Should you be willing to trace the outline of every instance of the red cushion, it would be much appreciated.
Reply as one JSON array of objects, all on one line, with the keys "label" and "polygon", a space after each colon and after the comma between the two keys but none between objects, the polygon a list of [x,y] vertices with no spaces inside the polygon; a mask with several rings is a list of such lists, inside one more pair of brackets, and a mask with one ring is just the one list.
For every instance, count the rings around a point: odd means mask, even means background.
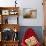
[{"label": "red cushion", "polygon": [[[37,36],[33,29],[31,28],[27,29],[27,31],[25,33],[24,37],[22,39],[21,45],[24,46],[26,46],[25,39],[29,39],[27,38],[34,36],[36,37]],[[40,44],[35,45],[38,46]]]}]

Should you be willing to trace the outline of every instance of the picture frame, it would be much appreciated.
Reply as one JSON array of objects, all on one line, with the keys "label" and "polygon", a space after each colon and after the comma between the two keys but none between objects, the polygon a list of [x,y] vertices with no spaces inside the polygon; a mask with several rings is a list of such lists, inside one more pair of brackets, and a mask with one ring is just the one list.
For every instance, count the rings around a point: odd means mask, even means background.
[{"label": "picture frame", "polygon": [[9,15],[9,10],[2,10],[2,15]]},{"label": "picture frame", "polygon": [[35,9],[27,8],[23,8],[23,18],[26,19],[33,18],[31,19],[37,18],[37,10]]}]

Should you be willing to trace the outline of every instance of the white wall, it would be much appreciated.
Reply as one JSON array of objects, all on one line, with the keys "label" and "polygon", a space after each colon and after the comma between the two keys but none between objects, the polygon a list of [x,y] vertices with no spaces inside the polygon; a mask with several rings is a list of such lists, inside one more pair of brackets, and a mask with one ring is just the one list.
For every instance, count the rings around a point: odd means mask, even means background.
[{"label": "white wall", "polygon": [[[26,1],[23,0],[23,3],[22,0],[20,2],[22,7],[25,8],[37,9],[37,18],[35,19],[29,19],[31,20],[27,19],[23,19],[22,14],[20,17],[20,21],[21,19],[20,24],[20,25],[25,26],[43,26],[44,22],[43,24],[44,15],[43,17],[43,11],[42,0],[24,0]],[[23,9],[22,8],[22,10],[23,10]],[[22,12],[21,11],[21,13],[22,13]]]},{"label": "white wall", "polygon": [[[17,0],[17,1],[19,5],[21,10],[19,11],[21,12],[19,20],[19,24],[22,26],[43,26],[44,22],[43,24],[43,17],[44,19],[43,12],[42,0]],[[22,12],[24,7],[25,8],[37,9],[37,18],[35,19],[29,19],[31,20],[27,19],[23,19]],[[14,6],[15,5],[14,1],[16,0],[8,0],[10,1],[6,0],[0,0],[0,6],[4,7],[5,6]]]},{"label": "white wall", "polygon": [[0,5],[1,7],[5,7],[14,6],[15,3],[13,2],[16,0],[0,0]]}]

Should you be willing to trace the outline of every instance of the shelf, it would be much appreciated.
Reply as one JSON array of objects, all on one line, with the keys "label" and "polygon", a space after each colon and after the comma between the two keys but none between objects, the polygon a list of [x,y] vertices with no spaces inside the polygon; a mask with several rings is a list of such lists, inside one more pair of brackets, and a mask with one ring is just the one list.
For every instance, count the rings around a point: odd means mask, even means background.
[{"label": "shelf", "polygon": [[14,41],[10,42],[2,42],[3,44],[3,46],[18,46],[18,42],[17,41],[13,42]]},{"label": "shelf", "polygon": [[20,41],[18,40],[14,40],[16,41],[9,40],[11,41],[1,41],[5,43],[10,43],[14,42],[15,43]]},{"label": "shelf", "polygon": [[17,32],[18,32],[20,28],[20,27],[17,23],[16,25],[14,24],[1,24],[0,27],[1,25],[1,30],[5,29],[6,28],[12,29],[14,31],[16,28]]},{"label": "shelf", "polygon": [[[18,18],[19,14],[19,7],[0,7],[0,16],[1,14],[0,20],[0,24],[18,24],[18,20],[19,16]],[[11,14],[11,12],[12,12],[12,13]]]},{"label": "shelf", "polygon": [[13,10],[11,9],[18,11],[19,7],[0,7],[0,10]]},{"label": "shelf", "polygon": [[[19,7],[0,7],[0,32],[1,32],[0,37],[2,38],[0,39],[1,41],[0,41],[0,46],[18,46],[18,42],[20,41],[17,39],[17,41],[16,41],[16,38],[18,38],[18,35],[17,35],[19,31],[20,27],[18,23],[18,18],[19,18]],[[4,37],[1,36],[5,36],[6,37],[4,34],[4,29],[5,31],[9,31],[8,29],[10,29],[11,32],[10,33],[8,32],[8,34],[7,34],[7,32],[6,33],[7,35],[8,35],[5,41],[5,39],[3,39]],[[13,34],[10,34],[13,31],[14,33]],[[13,41],[14,37],[15,37],[15,41]],[[15,37],[15,34],[16,34],[16,37]],[[9,41],[6,41],[9,40]],[[9,35],[10,35],[10,36]],[[13,36],[12,36],[13,35]],[[9,36],[9,37],[8,36]],[[10,38],[11,38],[11,39]]]}]

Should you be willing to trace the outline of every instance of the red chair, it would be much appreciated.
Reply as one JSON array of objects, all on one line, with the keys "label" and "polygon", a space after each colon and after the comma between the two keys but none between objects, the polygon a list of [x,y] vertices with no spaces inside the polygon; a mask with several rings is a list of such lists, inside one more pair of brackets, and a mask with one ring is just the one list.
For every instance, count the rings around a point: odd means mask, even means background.
[{"label": "red chair", "polygon": [[26,45],[25,40],[33,36],[38,40],[36,41],[38,41],[36,45],[34,46],[41,46],[41,45],[38,39],[37,38],[37,36],[33,29],[31,28],[27,29],[27,31],[25,33],[24,37],[22,39],[21,46],[27,46],[27,43]]}]

